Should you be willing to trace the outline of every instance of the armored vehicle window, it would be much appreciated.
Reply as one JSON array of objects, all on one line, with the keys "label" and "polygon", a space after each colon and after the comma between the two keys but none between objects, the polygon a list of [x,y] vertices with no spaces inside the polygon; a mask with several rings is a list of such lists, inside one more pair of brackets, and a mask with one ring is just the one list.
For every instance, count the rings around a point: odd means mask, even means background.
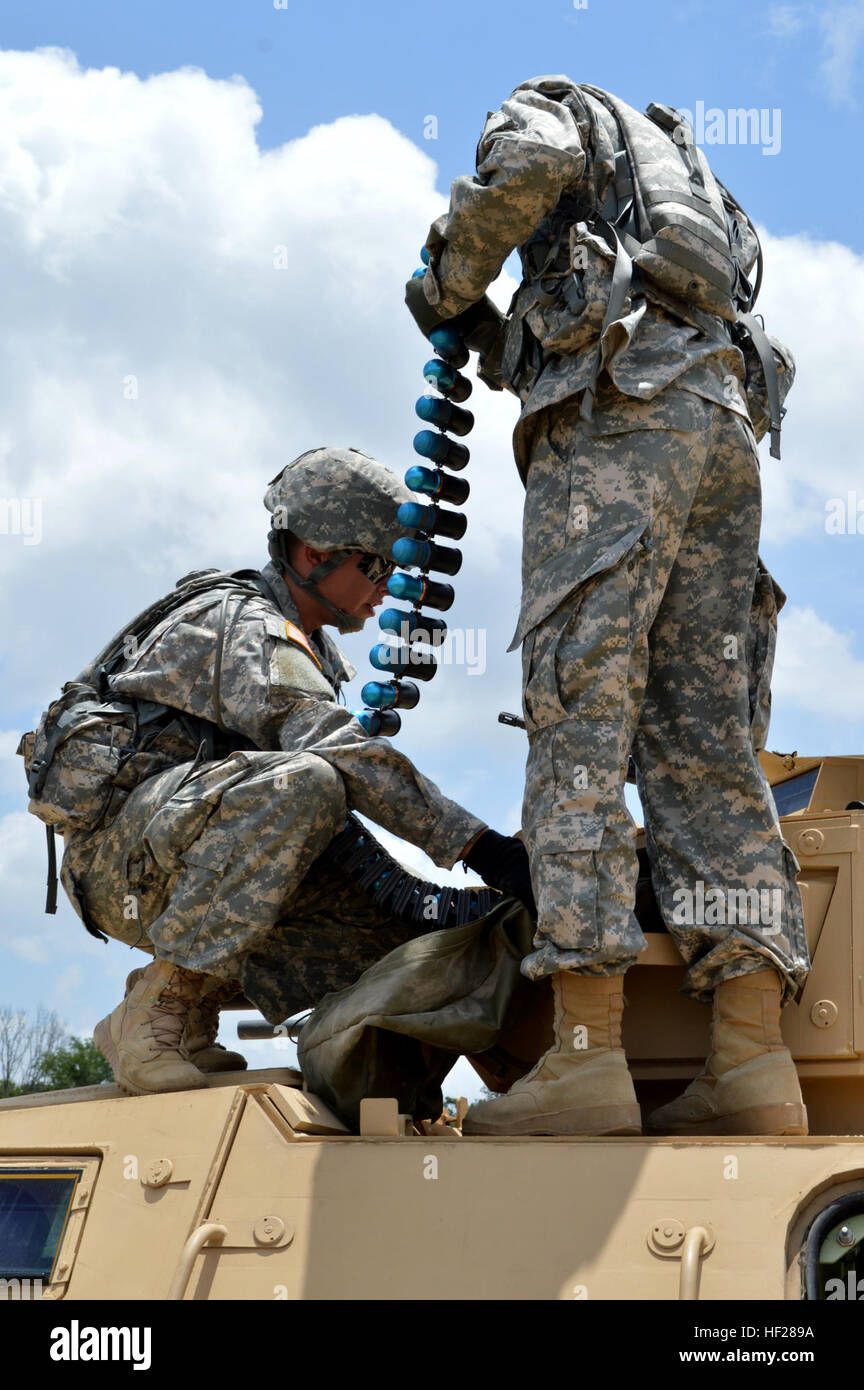
[{"label": "armored vehicle window", "polygon": [[805,1294],[806,1299],[820,1301],[860,1301],[864,1294],[864,1193],[858,1192],[844,1196],[832,1203],[817,1216],[810,1229],[804,1252]]},{"label": "armored vehicle window", "polygon": [[772,791],[778,814],[781,817],[806,808],[809,803],[820,769],[815,768],[772,787]]},{"label": "armored vehicle window", "polygon": [[66,1226],[76,1187],[81,1176],[81,1170],[0,1169],[0,1278],[31,1278],[50,1279]]}]

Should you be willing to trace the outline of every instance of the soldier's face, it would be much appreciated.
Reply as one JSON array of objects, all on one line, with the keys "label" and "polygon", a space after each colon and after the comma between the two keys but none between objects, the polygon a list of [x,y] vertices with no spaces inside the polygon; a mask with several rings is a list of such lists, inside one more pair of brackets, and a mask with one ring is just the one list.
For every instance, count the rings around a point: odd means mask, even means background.
[{"label": "soldier's face", "polygon": [[375,610],[387,595],[387,579],[373,585],[358,567],[365,557],[355,554],[346,559],[340,566],[320,582],[319,587],[324,596],[337,606],[354,617],[365,621],[374,615]]}]

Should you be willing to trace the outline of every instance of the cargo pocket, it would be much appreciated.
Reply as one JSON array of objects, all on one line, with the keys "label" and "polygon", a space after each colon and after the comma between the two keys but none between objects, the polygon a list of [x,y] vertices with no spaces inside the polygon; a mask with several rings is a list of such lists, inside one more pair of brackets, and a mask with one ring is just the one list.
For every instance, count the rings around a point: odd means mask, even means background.
[{"label": "cargo pocket", "polygon": [[[155,862],[164,873],[175,874],[181,871],[186,863],[204,863],[203,859],[196,860],[196,843],[219,808],[226,791],[249,775],[249,761],[243,753],[237,753],[191,774],[149,821],[143,832],[143,840]],[[226,830],[214,827],[207,839],[231,849],[236,843],[236,837]],[[221,853],[221,867],[227,860],[227,852],[214,850],[207,861],[210,865]]]},{"label": "cargo pocket", "polygon": [[600,849],[605,823],[599,815],[572,813],[537,825],[534,833],[532,874],[536,893],[540,931],[549,936],[559,950],[596,950],[601,943],[596,852]]},{"label": "cargo pocket", "polygon": [[557,627],[550,621],[531,631],[525,641],[522,652],[523,674],[523,713],[529,733],[567,718],[567,711],[560,699],[558,689],[556,655],[558,644],[570,619],[569,612]]},{"label": "cargo pocket", "polygon": [[[570,560],[570,584],[551,612],[528,631],[523,644],[523,709],[529,733],[566,718],[583,718],[614,721],[622,717],[633,638],[641,564],[652,547],[648,534],[649,522],[643,521],[603,548],[594,542],[594,559],[585,556],[585,543],[569,546],[561,555]],[[529,580],[523,602],[523,615],[543,602],[536,575]],[[583,567],[574,582],[571,571],[581,553]],[[561,564],[562,580],[567,569]]]},{"label": "cargo pocket", "polygon": [[125,861],[125,883],[126,889],[120,919],[114,919],[112,935],[130,945],[141,945],[145,932],[167,906],[174,880],[161,869],[145,845],[139,844],[130,849]]}]

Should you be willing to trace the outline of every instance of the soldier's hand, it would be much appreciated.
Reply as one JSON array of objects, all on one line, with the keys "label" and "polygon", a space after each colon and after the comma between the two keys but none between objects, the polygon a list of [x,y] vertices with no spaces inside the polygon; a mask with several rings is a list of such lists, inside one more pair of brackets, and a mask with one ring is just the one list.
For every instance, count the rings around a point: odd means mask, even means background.
[{"label": "soldier's hand", "polygon": [[428,338],[438,329],[445,327],[461,339],[468,350],[477,352],[482,362],[493,347],[505,321],[504,317],[487,295],[455,317],[444,317],[428,301],[423,288],[424,276],[416,275],[406,282],[405,301],[409,311],[423,334]]},{"label": "soldier's hand", "polygon": [[405,289],[405,302],[419,329],[428,340],[432,332],[445,325],[455,324],[455,320],[442,316],[428,301],[423,288],[423,276],[417,275],[407,281]]},{"label": "soldier's hand", "polygon": [[520,899],[535,917],[536,905],[531,884],[529,857],[524,844],[515,837],[504,836],[488,828],[477,839],[464,857],[464,862],[488,885],[507,895]]}]

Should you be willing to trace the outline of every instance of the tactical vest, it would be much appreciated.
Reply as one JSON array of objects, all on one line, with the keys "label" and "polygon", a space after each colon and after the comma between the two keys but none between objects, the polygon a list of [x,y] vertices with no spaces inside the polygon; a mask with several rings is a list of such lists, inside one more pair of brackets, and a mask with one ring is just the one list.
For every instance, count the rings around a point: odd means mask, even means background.
[{"label": "tactical vest", "polygon": [[[597,340],[593,371],[582,401],[582,414],[590,419],[602,360],[602,335],[623,313],[633,289],[711,337],[726,335],[739,346],[756,354],[764,375],[771,434],[771,455],[778,458],[782,407],[774,353],[760,323],[750,312],[760,288],[762,259],[757,237],[757,279],[752,287],[744,267],[742,227],[753,227],[738,203],[712,172],[702,152],[694,144],[691,129],[675,109],[651,103],[644,115],[601,89],[583,83],[561,98],[576,118],[587,116],[596,135],[598,118],[587,95],[611,114],[618,135],[614,178],[597,204],[577,195],[566,195],[520,251],[526,283],[521,309],[533,330],[532,318],[543,317],[545,351],[574,352]],[[599,282],[578,273],[578,252],[583,251],[601,262]],[[559,323],[551,307],[557,301]]]}]

